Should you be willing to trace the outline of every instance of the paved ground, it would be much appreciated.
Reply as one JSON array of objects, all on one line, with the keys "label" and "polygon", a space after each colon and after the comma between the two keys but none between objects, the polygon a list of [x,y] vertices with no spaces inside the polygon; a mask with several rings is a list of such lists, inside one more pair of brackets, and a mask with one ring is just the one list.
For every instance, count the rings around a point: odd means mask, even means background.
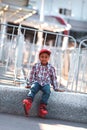
[{"label": "paved ground", "polygon": [[87,130],[87,124],[78,123],[70,122],[63,121],[50,119],[45,119],[30,117],[26,117],[13,115],[5,114],[0,114],[0,130]]}]

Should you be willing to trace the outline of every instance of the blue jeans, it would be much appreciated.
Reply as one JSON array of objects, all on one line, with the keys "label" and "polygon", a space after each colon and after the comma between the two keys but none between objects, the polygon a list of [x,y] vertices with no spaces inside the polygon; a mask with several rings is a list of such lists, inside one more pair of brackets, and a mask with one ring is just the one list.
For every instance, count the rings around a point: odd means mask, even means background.
[{"label": "blue jeans", "polygon": [[32,84],[31,87],[31,88],[27,96],[29,97],[27,98],[32,98],[32,100],[33,100],[38,91],[41,90],[43,92],[42,97],[40,103],[46,104],[47,105],[48,100],[50,96],[51,91],[50,90],[50,85],[49,84],[42,86],[37,82],[36,82]]}]

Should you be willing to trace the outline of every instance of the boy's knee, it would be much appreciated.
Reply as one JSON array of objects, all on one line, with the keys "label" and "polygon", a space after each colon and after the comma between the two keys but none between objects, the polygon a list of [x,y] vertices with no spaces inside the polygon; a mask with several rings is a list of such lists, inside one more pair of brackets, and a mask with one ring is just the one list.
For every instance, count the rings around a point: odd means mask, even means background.
[{"label": "boy's knee", "polygon": [[41,90],[43,91],[47,94],[49,95],[51,92],[50,87],[51,86],[47,85],[43,87],[45,88]]}]

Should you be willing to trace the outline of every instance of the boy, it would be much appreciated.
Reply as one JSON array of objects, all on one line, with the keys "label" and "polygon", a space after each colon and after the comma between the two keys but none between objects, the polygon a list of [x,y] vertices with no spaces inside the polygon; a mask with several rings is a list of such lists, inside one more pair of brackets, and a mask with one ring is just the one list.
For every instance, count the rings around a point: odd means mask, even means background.
[{"label": "boy", "polygon": [[32,68],[30,75],[29,82],[31,87],[26,99],[23,100],[23,104],[26,116],[27,115],[28,115],[30,109],[35,96],[38,91],[41,90],[43,92],[42,97],[40,101],[39,111],[39,115],[40,117],[44,117],[48,112],[46,108],[48,100],[50,96],[51,91],[50,88],[50,84],[52,85],[54,90],[57,91],[63,92],[62,91],[58,89],[57,79],[54,67],[50,64],[48,62],[50,58],[51,52],[49,50],[45,49],[41,49],[39,53],[39,57],[40,63],[36,63]]}]

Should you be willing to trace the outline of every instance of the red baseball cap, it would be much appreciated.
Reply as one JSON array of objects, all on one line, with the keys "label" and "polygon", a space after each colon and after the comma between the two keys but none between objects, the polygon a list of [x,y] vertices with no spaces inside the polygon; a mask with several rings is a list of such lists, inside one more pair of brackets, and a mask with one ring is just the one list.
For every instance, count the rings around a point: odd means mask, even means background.
[{"label": "red baseball cap", "polygon": [[39,53],[39,55],[42,53],[47,53],[49,56],[51,53],[51,51],[47,49],[41,49]]}]

